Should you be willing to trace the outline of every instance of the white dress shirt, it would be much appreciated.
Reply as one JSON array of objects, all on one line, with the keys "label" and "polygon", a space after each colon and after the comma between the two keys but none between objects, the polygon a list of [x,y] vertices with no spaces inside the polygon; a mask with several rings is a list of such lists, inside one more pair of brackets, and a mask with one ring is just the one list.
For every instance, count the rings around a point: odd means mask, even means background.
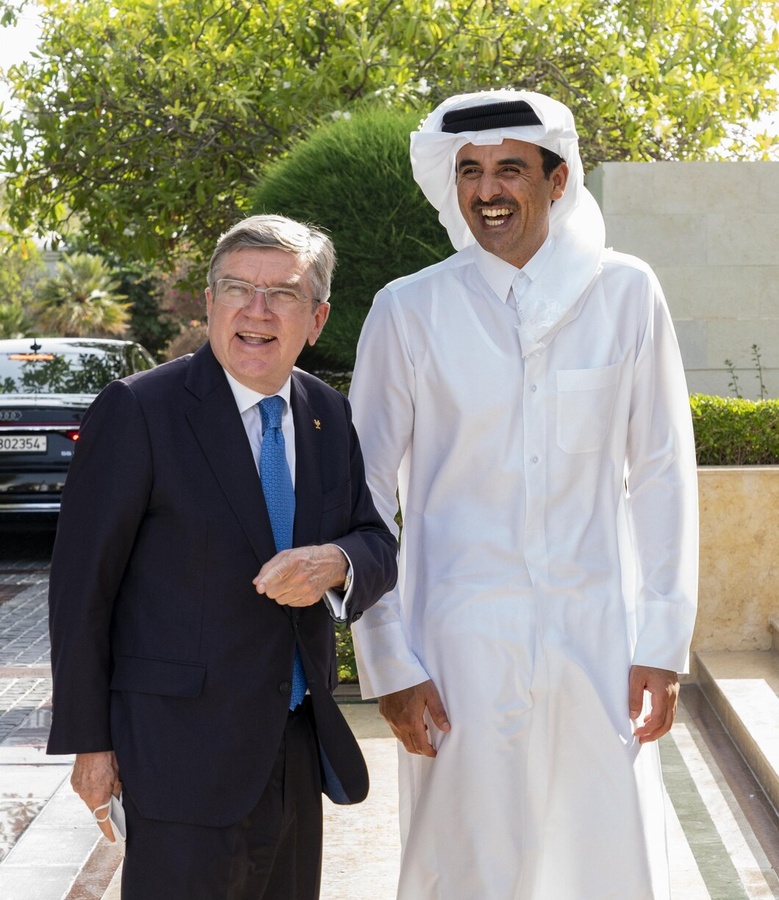
[{"label": "white dress shirt", "polygon": [[[261,448],[263,438],[259,403],[269,395],[257,392],[236,380],[230,373],[224,370],[238,408],[251,448],[258,474]],[[296,459],[294,417],[290,406],[291,378],[275,393],[284,399],[285,403],[281,424],[285,445],[285,453],[294,489],[296,472]],[[334,619],[338,621],[346,621],[347,604],[353,587],[353,574],[351,560],[342,548],[338,547],[345,557],[348,564],[347,580],[350,586],[344,595],[336,590],[328,590],[324,598]]]}]

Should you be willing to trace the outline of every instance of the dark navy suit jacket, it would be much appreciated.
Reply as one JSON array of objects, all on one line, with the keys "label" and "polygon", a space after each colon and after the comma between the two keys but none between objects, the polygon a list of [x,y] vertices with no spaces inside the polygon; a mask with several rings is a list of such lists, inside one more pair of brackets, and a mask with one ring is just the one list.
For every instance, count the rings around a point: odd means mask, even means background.
[{"label": "dark navy suit jacket", "polygon": [[[214,826],[236,823],[252,809],[265,788],[286,724],[294,647],[298,641],[305,661],[320,741],[326,744],[328,761],[349,792],[364,792],[360,783],[349,784],[357,764],[331,693],[336,684],[334,625],[324,602],[300,609],[286,608],[257,593],[251,579],[276,551],[256,465],[231,389],[208,343],[194,354],[109,385],[86,413],[66,484],[51,567],[50,619],[54,692],[49,754],[115,750],[123,781],[144,816]],[[347,399],[314,377],[295,369],[292,378],[291,405],[295,423],[296,463],[295,546],[334,542],[344,549],[353,563],[355,584],[348,608],[351,621],[393,586],[396,576],[396,542],[377,514],[365,482],[363,462]]]}]

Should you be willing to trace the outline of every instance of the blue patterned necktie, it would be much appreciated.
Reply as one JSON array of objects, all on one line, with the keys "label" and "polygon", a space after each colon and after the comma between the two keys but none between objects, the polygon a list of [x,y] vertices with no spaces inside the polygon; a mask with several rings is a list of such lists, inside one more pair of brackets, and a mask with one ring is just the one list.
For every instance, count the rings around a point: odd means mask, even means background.
[{"label": "blue patterned necktie", "polygon": [[[263,437],[260,456],[260,475],[277,551],[292,548],[295,507],[295,496],[285,450],[285,442],[281,426],[281,421],[285,402],[283,398],[277,395],[263,399],[259,404]],[[299,652],[296,647],[289,709],[295,709],[306,694],[307,684]]]}]

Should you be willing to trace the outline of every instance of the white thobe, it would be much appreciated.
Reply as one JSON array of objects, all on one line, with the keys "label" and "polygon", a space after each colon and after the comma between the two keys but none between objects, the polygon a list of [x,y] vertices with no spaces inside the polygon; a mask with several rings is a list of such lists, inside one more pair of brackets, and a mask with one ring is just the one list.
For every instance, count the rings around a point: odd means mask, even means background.
[{"label": "white thobe", "polygon": [[402,858],[398,898],[413,900],[658,900],[669,897],[658,747],[635,742],[628,711],[628,676],[631,663],[685,672],[695,613],[697,582],[697,497],[693,434],[684,374],[672,323],[659,285],[650,269],[638,259],[607,251],[592,284],[539,344],[524,343],[516,309],[506,301],[518,270],[473,245],[438,264],[392,283],[378,293],[361,336],[350,397],[375,501],[389,525],[400,501],[403,523],[399,585],[355,623],[354,636],[363,696],[380,696],[433,678],[452,727],[445,735],[429,723],[436,759],[409,754],[399,744]]}]

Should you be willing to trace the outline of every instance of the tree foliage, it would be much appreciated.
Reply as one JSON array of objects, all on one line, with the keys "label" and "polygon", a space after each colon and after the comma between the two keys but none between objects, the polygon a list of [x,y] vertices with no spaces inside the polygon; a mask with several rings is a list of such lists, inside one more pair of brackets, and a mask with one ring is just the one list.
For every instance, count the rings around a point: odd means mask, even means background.
[{"label": "tree foliage", "polygon": [[20,337],[31,330],[32,324],[28,311],[34,299],[34,284],[45,271],[38,251],[30,240],[15,245],[6,240],[0,240],[0,338],[11,338]]},{"label": "tree foliage", "polygon": [[179,325],[161,308],[162,292],[159,280],[129,269],[117,272],[120,276],[120,292],[126,296],[129,304],[131,336],[159,359],[163,359],[167,345],[175,338],[179,331]]},{"label": "tree foliage", "polygon": [[217,236],[247,210],[246,193],[261,166],[287,149],[292,139],[326,117],[370,103],[425,111],[444,96],[464,90],[512,85],[549,92],[573,107],[583,138],[584,156],[589,166],[606,159],[687,159],[725,152],[759,158],[771,152],[769,138],[745,139],[741,130],[773,105],[776,93],[766,86],[777,65],[776,0],[408,0],[85,0],[38,0],[44,17],[39,57],[10,72],[15,97],[24,111],[6,121],[0,140],[0,166],[8,173],[13,227],[67,232],[74,216],[92,243],[140,261],[171,264],[185,252],[207,258]]}]

